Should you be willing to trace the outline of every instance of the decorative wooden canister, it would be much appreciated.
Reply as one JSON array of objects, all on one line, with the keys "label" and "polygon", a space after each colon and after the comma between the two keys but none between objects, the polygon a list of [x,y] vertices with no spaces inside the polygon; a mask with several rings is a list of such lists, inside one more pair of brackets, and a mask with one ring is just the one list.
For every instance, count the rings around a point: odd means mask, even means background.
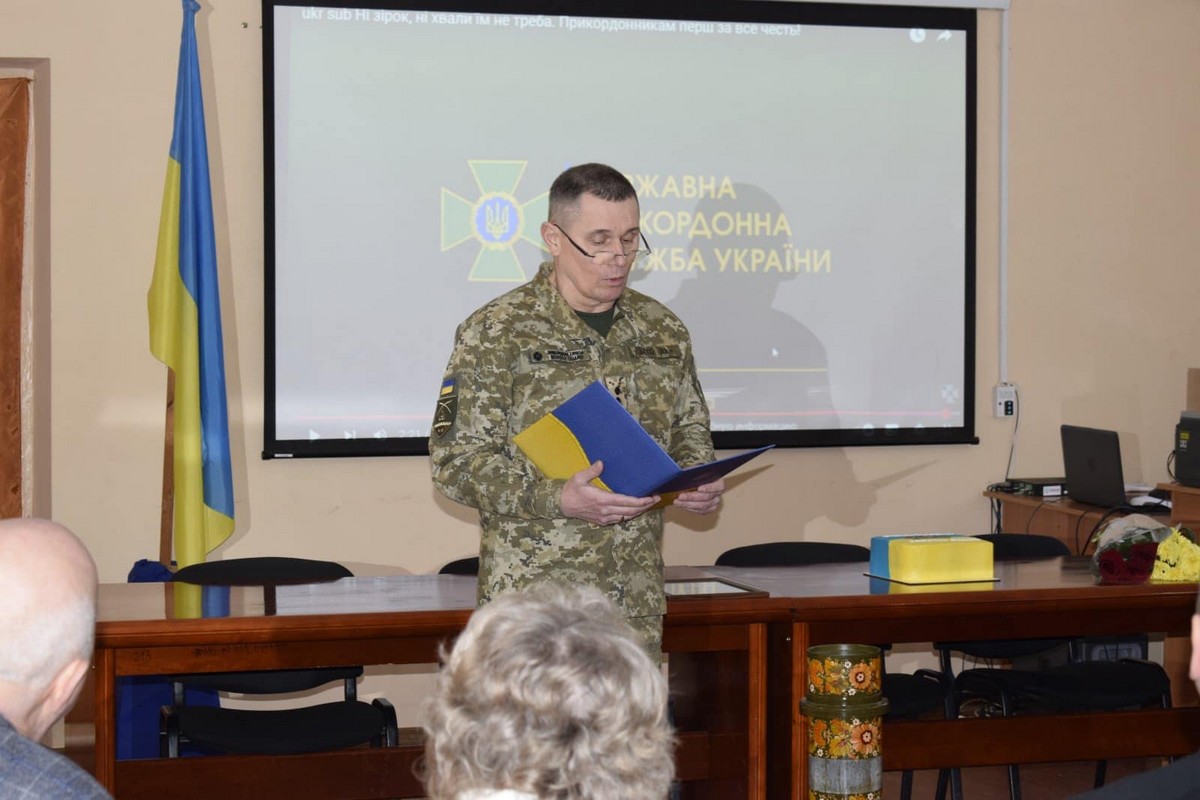
[{"label": "decorative wooden canister", "polygon": [[882,797],[882,717],[888,707],[888,701],[881,695],[882,659],[880,648],[874,646],[850,644],[813,645],[807,649],[807,690],[800,707],[808,722],[808,768],[809,800],[877,800]]}]

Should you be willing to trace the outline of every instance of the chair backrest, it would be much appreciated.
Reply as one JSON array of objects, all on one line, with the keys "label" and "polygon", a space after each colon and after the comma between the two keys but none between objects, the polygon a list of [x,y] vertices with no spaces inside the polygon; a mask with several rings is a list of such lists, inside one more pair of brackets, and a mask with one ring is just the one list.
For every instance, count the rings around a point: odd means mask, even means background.
[{"label": "chair backrest", "polygon": [[771,566],[798,566],[828,563],[848,563],[869,562],[870,550],[862,545],[813,541],[783,541],[742,546],[725,551],[715,561],[716,566],[756,567]]},{"label": "chair backrest", "polygon": [[[363,666],[341,666],[306,669],[274,670],[215,673],[197,673],[170,676],[170,680],[180,689],[187,687],[193,689],[203,688],[249,695],[268,695],[300,692],[324,686],[335,681],[343,682],[343,698],[350,700],[357,698],[356,680],[364,675]],[[182,705],[184,700],[176,694],[176,703]]]},{"label": "chair backrest", "polygon": [[[716,566],[753,567],[786,566],[800,566],[837,563],[867,563],[870,559],[870,550],[862,545],[816,541],[782,541],[742,546],[725,551],[715,561]],[[927,706],[923,700],[919,701],[895,682],[889,682],[889,688],[896,696],[896,701],[907,708],[919,705],[921,711],[940,705],[941,699]],[[881,650],[887,651],[891,649],[891,643],[877,643]],[[885,661],[880,661],[887,681]]]},{"label": "chair backrest", "polygon": [[[1084,637],[1067,640],[1043,639],[961,643],[941,643],[945,645],[967,645],[959,649],[977,658],[1016,658],[1043,653],[1064,643],[1069,644],[1070,661],[1115,660],[1122,658],[1148,659],[1149,637],[1145,634],[1112,636]],[[1072,552],[1064,542],[1051,536],[1015,533],[982,534],[978,538],[993,542],[993,555],[995,560],[1032,560],[1071,556]]]},{"label": "chair backrest", "polygon": [[448,563],[439,570],[439,574],[449,575],[478,576],[480,561],[478,556],[459,559]]},{"label": "chair backrest", "polygon": [[993,543],[993,560],[1045,559],[1073,555],[1067,544],[1055,537],[1035,534],[1011,533],[980,534],[977,538]]},{"label": "chair backrest", "polygon": [[[1032,639],[987,640],[937,642],[934,647],[941,652],[943,670],[950,672],[949,653],[953,651],[961,652],[976,659],[987,660],[1006,660],[1042,654],[1068,643],[1069,639],[1055,638],[1036,638]],[[1059,539],[1050,536],[1018,533],[995,533],[976,536],[993,544],[993,559],[997,561],[1047,559],[1073,555],[1069,547]]]},{"label": "chair backrest", "polygon": [[250,557],[198,563],[180,569],[171,577],[172,581],[212,586],[254,586],[287,585],[326,582],[355,576],[348,568],[336,562],[285,557]]},{"label": "chair backrest", "polygon": [[[267,586],[265,602],[269,606],[273,605],[274,589],[269,587],[326,582],[355,576],[348,568],[336,562],[286,557],[250,557],[198,563],[179,569],[170,579],[175,582],[183,582],[204,586]],[[252,694],[288,693],[317,687],[335,680],[343,681],[346,700],[356,696],[355,680],[363,674],[362,666],[345,666],[299,670],[216,673],[171,676],[176,686],[177,703],[183,702],[180,696],[183,685]]]}]

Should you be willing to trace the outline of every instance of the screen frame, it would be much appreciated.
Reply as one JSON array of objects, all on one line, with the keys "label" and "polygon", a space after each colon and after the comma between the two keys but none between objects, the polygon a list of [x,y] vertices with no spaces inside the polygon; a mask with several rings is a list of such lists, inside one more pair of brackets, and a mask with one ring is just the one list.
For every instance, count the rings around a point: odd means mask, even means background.
[{"label": "screen frame", "polygon": [[[965,147],[964,195],[963,406],[961,427],[922,427],[712,431],[715,449],[747,449],[771,444],[781,448],[959,444],[979,444],[975,431],[976,380],[977,102],[977,8],[971,7],[880,5],[857,2],[837,3],[780,2],[772,0],[707,0],[693,6],[669,0],[581,0],[568,4],[558,0],[424,0],[406,3],[399,0],[326,0],[316,3],[293,0],[262,0],[262,50],[264,174],[264,360],[263,459],[288,458],[429,455],[427,437],[288,439],[279,439],[276,432],[276,322],[275,71],[274,10],[278,7],[310,7],[385,10],[389,9],[564,16],[777,23],[781,24],[940,28],[964,32],[967,38],[964,57]],[[430,408],[436,399],[431,388]]]}]

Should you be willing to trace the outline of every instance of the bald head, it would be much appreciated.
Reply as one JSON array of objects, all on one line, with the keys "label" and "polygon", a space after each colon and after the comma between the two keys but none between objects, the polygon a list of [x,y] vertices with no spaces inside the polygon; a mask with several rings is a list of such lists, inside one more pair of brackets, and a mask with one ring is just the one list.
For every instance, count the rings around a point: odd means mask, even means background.
[{"label": "bald head", "polygon": [[93,643],[97,578],[95,566],[85,546],[67,528],[47,520],[18,518],[0,521],[0,643],[0,682],[22,686],[34,692],[44,689],[64,666],[74,660],[90,658]]}]

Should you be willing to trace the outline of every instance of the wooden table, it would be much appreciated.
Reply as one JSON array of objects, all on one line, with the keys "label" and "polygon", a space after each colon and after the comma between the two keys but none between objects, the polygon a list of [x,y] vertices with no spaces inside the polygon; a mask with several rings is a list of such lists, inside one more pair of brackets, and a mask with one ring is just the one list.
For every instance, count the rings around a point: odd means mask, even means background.
[{"label": "wooden table", "polygon": [[[325,584],[279,587],[271,594],[259,586],[229,589],[227,617],[180,620],[175,610],[190,605],[174,594],[200,588],[168,584],[107,584],[100,586],[95,659],[96,777],[121,800],[140,798],[285,796],[290,798],[423,797],[413,768],[423,749],[417,745],[298,756],[216,756],[182,759],[115,760],[115,687],[118,676],[356,664],[436,664],[438,646],[462,630],[475,603],[475,578],[454,575],[347,579]],[[664,637],[679,735],[677,770],[688,798],[765,800],[766,704],[766,625],[788,619],[788,603],[760,598],[754,601],[681,600],[671,603]],[[673,568],[668,577],[691,577],[696,570]]]},{"label": "wooden table", "polygon": [[[805,720],[798,707],[806,686],[804,653],[809,645],[827,643],[927,642],[950,639],[1047,637],[1157,632],[1180,634],[1189,631],[1198,585],[1096,586],[1084,558],[996,563],[997,583],[911,588],[865,577],[862,564],[756,569],[711,567],[712,573],[767,590],[772,598],[791,598],[793,620],[767,626],[771,705],[768,797],[807,799]],[[999,719],[943,720],[886,723],[883,750],[884,770],[895,770],[1182,754],[1200,749],[1200,707],[1183,709]]]},{"label": "wooden table", "polygon": [[[1088,541],[1098,526],[1126,514],[1061,498],[1041,498],[997,492],[985,492],[984,496],[999,504],[1001,529],[1005,533],[1026,533],[1051,536],[1065,542],[1074,553],[1093,553],[1095,548]],[[1200,698],[1195,685],[1188,679],[1191,649],[1190,636],[1169,636],[1164,641],[1164,666],[1172,679],[1174,705],[1199,705]],[[1172,491],[1173,506],[1170,512],[1156,512],[1150,515],[1166,524],[1178,525],[1181,520],[1200,520],[1200,490],[1181,487],[1177,484],[1160,484],[1158,488]],[[1190,523],[1195,527],[1200,525],[1200,521]]]},{"label": "wooden table", "polygon": [[[805,722],[798,709],[806,683],[803,653],[810,644],[840,642],[918,642],[952,639],[1121,634],[1158,631],[1177,635],[1189,631],[1197,585],[1095,586],[1084,564],[1055,558],[1046,562],[997,564],[998,583],[973,592],[962,586],[925,587],[928,591],[896,594],[896,586],[864,577],[862,564],[763,569],[705,568],[706,572],[764,590],[766,597],[716,597],[670,601],[664,635],[680,738],[677,765],[686,798],[806,798]],[[412,771],[420,747],[356,750],[302,757],[223,757],[115,762],[114,691],[116,676],[324,665],[434,662],[437,646],[464,626],[474,599],[473,579],[449,576],[347,579],[332,584],[279,588],[271,616],[261,589],[233,589],[227,618],[174,619],[174,587],[155,584],[102,585],[96,645],[96,776],[122,799],[168,796],[256,796],[268,785],[271,796],[323,798],[354,797],[415,797],[421,793]],[[1200,708],[1078,716],[894,723],[888,725],[883,768],[890,770],[1187,753],[1200,747]]]},{"label": "wooden table", "polygon": [[[1120,512],[1088,504],[1079,503],[1067,498],[1046,498],[991,491],[984,491],[984,496],[999,504],[1001,531],[1007,533],[1028,533],[1052,536],[1066,543],[1074,554],[1090,552],[1089,539],[1099,525],[1124,516],[1130,512]],[[1168,521],[1168,514],[1143,512],[1162,520],[1164,524]]]}]

